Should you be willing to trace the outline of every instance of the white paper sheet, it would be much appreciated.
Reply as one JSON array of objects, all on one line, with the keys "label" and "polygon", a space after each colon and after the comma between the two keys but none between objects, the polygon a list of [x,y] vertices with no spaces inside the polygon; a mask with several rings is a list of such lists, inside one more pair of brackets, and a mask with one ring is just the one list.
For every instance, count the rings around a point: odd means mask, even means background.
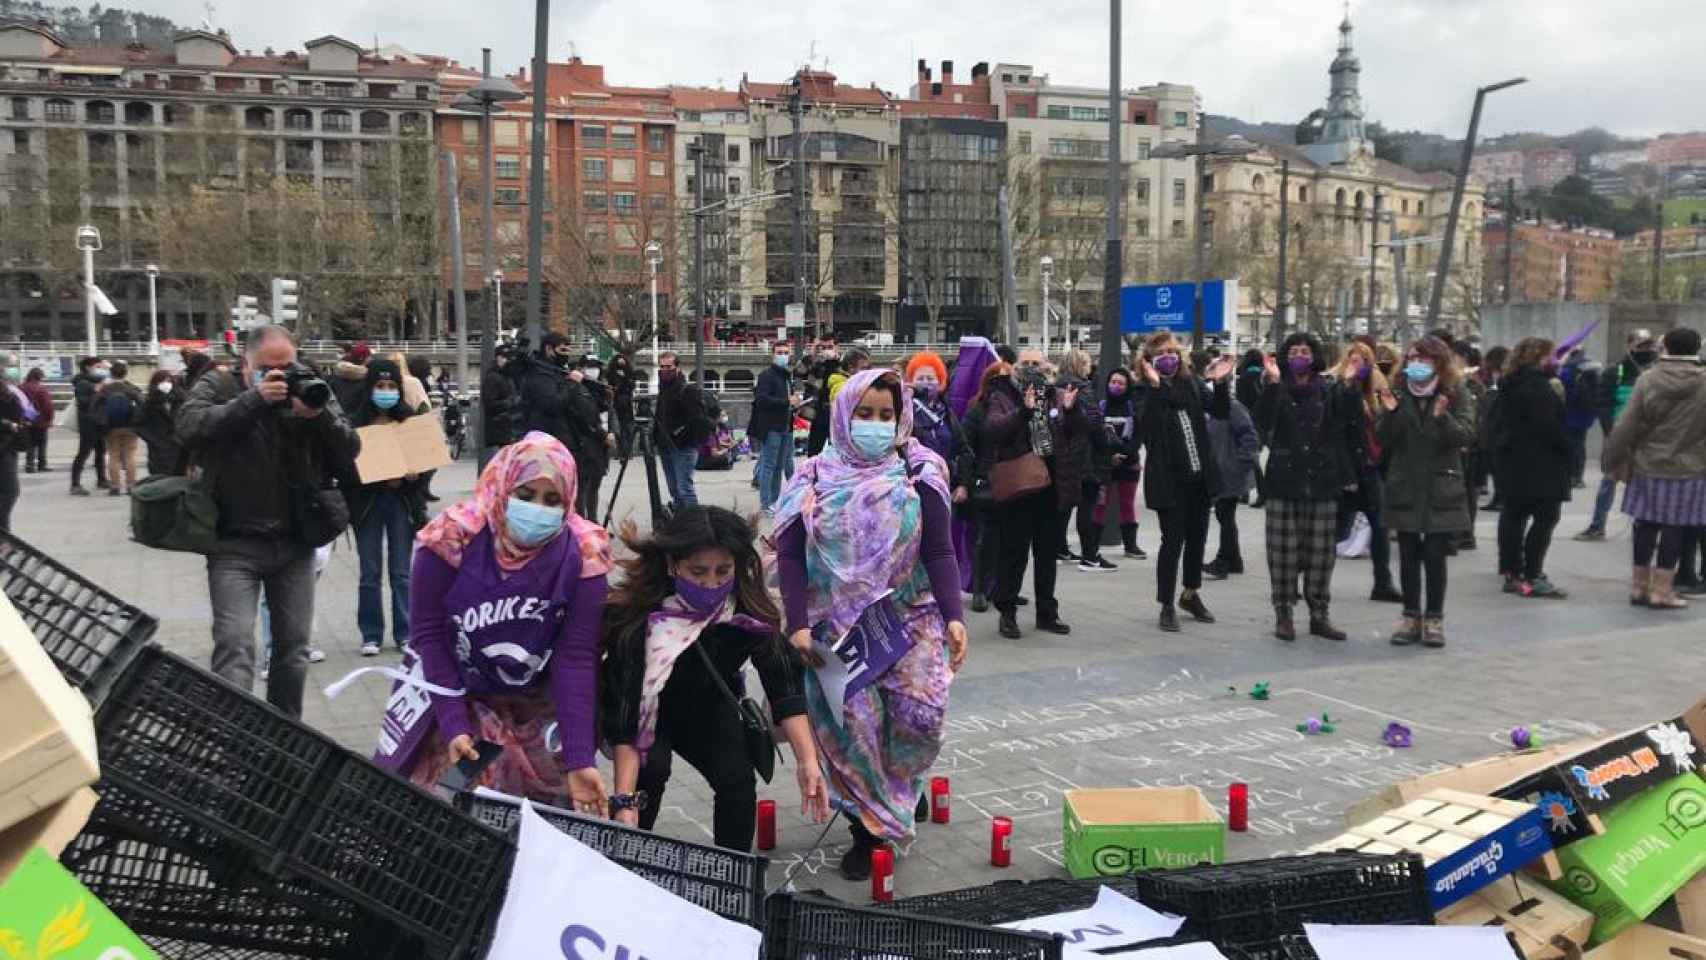
[{"label": "white paper sheet", "polygon": [[1384,960],[1438,960],[1444,956],[1454,960],[1519,960],[1519,956],[1510,945],[1505,931],[1498,927],[1460,926],[1370,926],[1317,924],[1305,923],[1303,927],[1310,943],[1321,960],[1367,960],[1373,956]]},{"label": "white paper sheet", "polygon": [[1002,924],[1006,928],[1064,935],[1069,955],[1087,954],[1091,951],[1132,945],[1143,941],[1174,936],[1183,923],[1183,918],[1162,914],[1103,885],[1099,890],[1096,902],[1089,908]]}]

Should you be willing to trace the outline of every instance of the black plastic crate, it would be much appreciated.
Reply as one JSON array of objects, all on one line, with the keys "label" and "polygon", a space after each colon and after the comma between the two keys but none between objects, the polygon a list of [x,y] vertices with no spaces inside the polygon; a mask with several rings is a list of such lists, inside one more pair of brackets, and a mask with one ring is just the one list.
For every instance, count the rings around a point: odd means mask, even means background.
[{"label": "black plastic crate", "polygon": [[1434,922],[1422,859],[1416,854],[1374,855],[1346,852],[1242,862],[1136,874],[1138,899],[1151,908],[1186,917],[1183,934],[1200,936],[1223,946],[1241,947],[1257,960],[1278,960],[1282,957],[1280,937],[1301,934],[1303,922],[1350,924],[1430,924]]},{"label": "black plastic crate", "polygon": [[850,960],[854,958],[881,957],[885,960],[1061,960],[1064,942],[1060,937],[1008,930],[847,905],[822,899],[791,894],[779,894],[768,898],[763,953],[765,960]]},{"label": "black plastic crate", "polygon": [[104,779],[166,810],[178,818],[162,839],[195,854],[217,844],[222,862],[240,860],[271,878],[291,877],[326,887],[421,938],[432,956],[460,955],[473,943],[506,878],[514,850],[507,837],[400,778],[386,772],[249,694],[176,656],[150,646],[139,653],[96,716]]},{"label": "black plastic crate", "polygon": [[1087,880],[1051,879],[1033,881],[1003,880],[989,885],[895,900],[882,908],[910,914],[984,925],[995,925],[1091,907],[1098,897],[1100,888],[1106,886],[1134,900],[1138,897],[1137,884],[1132,878],[1096,878]]},{"label": "black plastic crate", "polygon": [[159,624],[155,618],[109,593],[26,542],[8,533],[0,533],[0,591],[6,595],[68,682],[86,694],[92,704],[99,705],[133,656],[152,638]]},{"label": "black plastic crate", "polygon": [[[727,919],[762,928],[765,921],[764,899],[768,860],[761,856],[670,838],[535,803],[535,810],[549,823],[619,865],[678,896]],[[509,798],[464,792],[456,797],[457,806],[478,820],[507,832],[519,824],[520,805]]]}]

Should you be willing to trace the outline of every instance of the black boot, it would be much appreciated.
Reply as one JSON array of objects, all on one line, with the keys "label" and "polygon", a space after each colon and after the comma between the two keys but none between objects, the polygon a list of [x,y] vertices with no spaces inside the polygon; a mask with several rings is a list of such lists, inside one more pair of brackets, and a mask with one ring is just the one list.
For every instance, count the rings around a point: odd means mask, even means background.
[{"label": "black boot", "polygon": [[880,843],[860,822],[853,822],[850,827],[852,838],[852,845],[841,858],[838,870],[845,879],[855,882],[864,882],[870,878],[870,854]]},{"label": "black boot", "polygon": [[1137,559],[1145,559],[1147,555],[1137,543],[1138,524],[1134,523],[1129,524],[1121,524],[1121,531],[1124,548],[1124,553],[1126,557]]}]

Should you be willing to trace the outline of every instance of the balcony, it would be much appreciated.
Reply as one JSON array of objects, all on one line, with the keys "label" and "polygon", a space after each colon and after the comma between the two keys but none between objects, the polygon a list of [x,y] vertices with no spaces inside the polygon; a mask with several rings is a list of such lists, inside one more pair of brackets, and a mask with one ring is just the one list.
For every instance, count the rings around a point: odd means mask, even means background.
[{"label": "balcony", "polygon": [[150,126],[154,124],[154,108],[152,104],[134,102],[125,104],[124,110],[125,124],[129,126]]}]

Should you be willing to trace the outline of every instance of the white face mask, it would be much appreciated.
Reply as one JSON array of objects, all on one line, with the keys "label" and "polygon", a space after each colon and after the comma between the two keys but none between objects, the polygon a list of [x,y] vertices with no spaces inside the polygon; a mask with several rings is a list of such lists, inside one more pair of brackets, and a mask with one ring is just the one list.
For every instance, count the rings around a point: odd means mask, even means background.
[{"label": "white face mask", "polygon": [[599,379],[600,369],[595,367],[587,367],[582,370],[583,376],[587,379],[595,381]]},{"label": "white face mask", "polygon": [[174,387],[174,383],[169,380],[158,383],[157,388],[162,395],[170,395]]}]

